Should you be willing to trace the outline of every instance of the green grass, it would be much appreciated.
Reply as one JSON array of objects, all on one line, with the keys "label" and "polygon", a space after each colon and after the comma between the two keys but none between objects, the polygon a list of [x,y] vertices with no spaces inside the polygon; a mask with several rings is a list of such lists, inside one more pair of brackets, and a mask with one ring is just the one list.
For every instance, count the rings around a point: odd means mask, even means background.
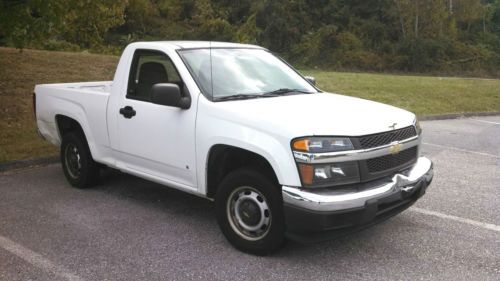
[{"label": "green grass", "polygon": [[[31,95],[35,84],[72,82],[99,80],[111,80],[119,57],[78,53],[40,51],[34,50],[25,50],[21,53],[17,50],[9,48],[0,48],[0,129],[0,162],[52,155],[57,153],[56,148],[39,138],[36,133],[36,127],[33,115]],[[420,115],[488,111],[500,111],[500,80],[491,80],[387,75],[315,71],[304,71],[305,74],[315,76],[321,89],[333,92],[370,99],[390,104],[410,110]]]},{"label": "green grass", "polygon": [[304,74],[316,77],[318,86],[323,90],[377,101],[389,104],[409,110],[419,115],[428,115],[454,113],[500,111],[500,80],[477,79],[442,77],[406,76],[379,74],[353,73],[314,71],[304,71]]}]

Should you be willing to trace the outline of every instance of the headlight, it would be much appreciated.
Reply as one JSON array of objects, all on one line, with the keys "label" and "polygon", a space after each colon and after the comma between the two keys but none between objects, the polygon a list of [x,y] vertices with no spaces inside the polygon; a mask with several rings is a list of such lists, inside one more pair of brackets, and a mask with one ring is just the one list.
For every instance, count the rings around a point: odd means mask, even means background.
[{"label": "headlight", "polygon": [[414,123],[415,128],[418,136],[419,135],[420,135],[422,131],[420,124],[417,118],[415,118]]},{"label": "headlight", "polygon": [[[305,187],[324,187],[338,185],[355,183],[360,181],[359,169],[357,161],[352,161],[348,162],[344,162],[320,164],[297,163],[302,185]],[[298,152],[318,153],[337,152],[355,149],[349,138],[341,137],[309,137],[305,138],[300,138],[292,141],[292,150]]]},{"label": "headlight", "polygon": [[319,164],[315,165],[299,163],[298,166],[302,183],[304,187],[321,187],[338,185],[356,183],[360,181],[359,169],[357,161],[352,161],[350,162],[343,162],[327,164]]},{"label": "headlight", "polygon": [[354,149],[352,142],[349,138],[336,137],[332,138],[326,137],[311,137],[309,138],[304,138],[295,140],[292,142],[292,146],[293,150],[298,151],[309,152],[314,153],[343,151],[350,150]]}]

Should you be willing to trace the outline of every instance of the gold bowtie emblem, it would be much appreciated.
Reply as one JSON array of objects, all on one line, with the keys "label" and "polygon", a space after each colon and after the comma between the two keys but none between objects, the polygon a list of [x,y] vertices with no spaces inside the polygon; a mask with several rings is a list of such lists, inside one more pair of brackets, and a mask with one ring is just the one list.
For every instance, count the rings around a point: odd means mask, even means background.
[{"label": "gold bowtie emblem", "polygon": [[391,154],[396,154],[400,152],[402,147],[403,146],[399,143],[396,143],[392,144],[389,148],[390,155]]}]

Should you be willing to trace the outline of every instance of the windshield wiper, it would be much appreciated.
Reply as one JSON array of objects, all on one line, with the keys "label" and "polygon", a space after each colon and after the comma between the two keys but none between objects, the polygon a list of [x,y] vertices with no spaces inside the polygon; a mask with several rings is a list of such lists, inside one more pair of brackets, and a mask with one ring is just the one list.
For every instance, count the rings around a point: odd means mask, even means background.
[{"label": "windshield wiper", "polygon": [[257,98],[261,97],[261,95],[253,94],[236,94],[234,95],[230,95],[226,96],[216,97],[215,96],[214,101],[219,101],[236,100],[249,99],[253,98]]},{"label": "windshield wiper", "polygon": [[286,95],[292,93],[304,93],[309,94],[314,92],[311,92],[298,89],[282,88],[276,90],[263,93],[262,95],[267,96],[277,96]]},{"label": "windshield wiper", "polygon": [[276,90],[262,93],[240,94],[239,94],[217,97],[214,98],[214,101],[221,101],[236,100],[251,99],[256,98],[275,97],[289,94],[294,93],[304,93],[308,94],[313,93],[315,93],[297,89],[281,88]]}]

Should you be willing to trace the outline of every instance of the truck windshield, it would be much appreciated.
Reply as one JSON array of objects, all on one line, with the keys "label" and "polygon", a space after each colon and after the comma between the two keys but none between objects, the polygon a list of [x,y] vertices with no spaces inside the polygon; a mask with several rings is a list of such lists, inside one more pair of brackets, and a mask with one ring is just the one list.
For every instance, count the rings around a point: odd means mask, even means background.
[{"label": "truck windshield", "polygon": [[211,97],[214,101],[221,100],[253,98],[293,94],[312,93],[318,91],[285,63],[281,60],[269,52],[261,49],[215,48],[211,49],[196,49],[180,50],[179,53],[190,70],[202,92]]}]

